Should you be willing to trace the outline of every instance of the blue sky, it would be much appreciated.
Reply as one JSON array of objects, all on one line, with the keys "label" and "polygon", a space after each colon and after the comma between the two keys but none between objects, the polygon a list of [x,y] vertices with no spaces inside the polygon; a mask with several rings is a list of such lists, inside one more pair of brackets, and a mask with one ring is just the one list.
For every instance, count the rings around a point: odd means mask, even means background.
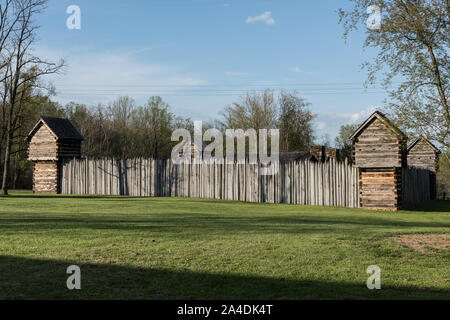
[{"label": "blue sky", "polygon": [[[346,43],[343,39],[343,28],[338,23],[337,8],[350,6],[347,0],[333,1],[282,0],[275,1],[253,0],[136,0],[132,1],[104,0],[50,0],[46,11],[38,19],[41,26],[36,52],[50,59],[64,58],[68,65],[66,73],[47,79],[55,84],[58,93],[54,98],[62,103],[73,101],[93,105],[110,101],[121,95],[130,95],[140,104],[152,95],[159,95],[170,104],[174,113],[196,120],[211,120],[219,117],[219,112],[249,90],[261,91],[266,88],[296,90],[311,103],[313,112],[317,114],[314,133],[319,137],[327,132],[333,139],[341,124],[362,122],[377,106],[382,106],[385,93],[381,88],[363,89],[366,73],[359,68],[363,62],[372,58],[374,52],[362,50],[364,32],[352,34]],[[81,30],[69,30],[66,26],[67,15],[66,8],[70,5],[78,5],[81,10]]]}]

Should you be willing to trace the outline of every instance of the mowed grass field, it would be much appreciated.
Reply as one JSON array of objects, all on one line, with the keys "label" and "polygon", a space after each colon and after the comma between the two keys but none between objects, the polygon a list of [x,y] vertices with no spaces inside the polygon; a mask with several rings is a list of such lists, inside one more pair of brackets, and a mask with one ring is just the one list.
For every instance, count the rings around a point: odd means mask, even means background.
[{"label": "mowed grass field", "polygon": [[[142,198],[95,196],[37,196],[26,192],[14,193],[9,197],[0,197],[0,299],[450,299],[450,253],[448,248],[426,248],[422,251],[411,249],[420,243],[403,244],[390,239],[405,234],[435,234],[445,237],[450,233],[450,202],[440,201],[427,203],[413,211],[401,211],[396,213],[367,211],[358,209],[247,203],[213,200],[170,198]],[[73,264],[81,267],[81,290],[68,290],[66,268]],[[374,264],[381,268],[381,290],[368,290],[366,268]]]}]

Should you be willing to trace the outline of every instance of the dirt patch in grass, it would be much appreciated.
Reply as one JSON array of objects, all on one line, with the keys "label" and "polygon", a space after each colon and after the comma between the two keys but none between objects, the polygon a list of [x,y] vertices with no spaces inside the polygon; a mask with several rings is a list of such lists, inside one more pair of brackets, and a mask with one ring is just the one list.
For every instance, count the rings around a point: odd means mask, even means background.
[{"label": "dirt patch in grass", "polygon": [[428,254],[435,253],[435,250],[450,250],[450,234],[412,234],[408,235],[402,235],[390,238],[388,239],[400,243],[412,249],[421,253]]}]

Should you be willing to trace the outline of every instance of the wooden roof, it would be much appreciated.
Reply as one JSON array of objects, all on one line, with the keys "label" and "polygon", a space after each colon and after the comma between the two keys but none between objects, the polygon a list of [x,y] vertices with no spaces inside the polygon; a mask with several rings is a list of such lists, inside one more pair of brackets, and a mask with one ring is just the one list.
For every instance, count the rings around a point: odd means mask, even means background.
[{"label": "wooden roof", "polygon": [[407,149],[408,153],[419,141],[423,141],[429,145],[434,151],[436,153],[440,154],[441,152],[437,147],[433,145],[430,141],[422,136],[420,136],[420,137],[414,140]]},{"label": "wooden roof", "polygon": [[372,120],[376,118],[383,122],[389,128],[396,134],[400,137],[406,140],[407,136],[382,113],[378,111],[375,111],[364,123],[360,125],[358,129],[351,135],[350,139],[352,140],[358,136],[372,121]]},{"label": "wooden roof", "polygon": [[77,129],[76,129],[68,119],[47,117],[42,117],[35,126],[30,132],[26,138],[29,142],[33,136],[40,127],[41,125],[45,125],[56,138],[58,140],[84,140],[84,139]]}]

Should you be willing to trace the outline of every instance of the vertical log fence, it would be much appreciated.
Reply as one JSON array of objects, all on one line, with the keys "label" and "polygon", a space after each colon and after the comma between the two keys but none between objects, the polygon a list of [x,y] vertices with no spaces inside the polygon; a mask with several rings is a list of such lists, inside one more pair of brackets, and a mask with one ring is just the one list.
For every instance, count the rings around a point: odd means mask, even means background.
[{"label": "vertical log fence", "polygon": [[259,175],[263,165],[246,163],[221,164],[205,161],[199,164],[173,164],[172,160],[146,159],[142,158],[130,159],[84,159],[74,158],[63,161],[61,168],[61,193],[66,194],[76,194],[123,195],[149,197],[185,197],[234,200],[264,203],[281,203],[359,208],[358,173],[356,168],[346,162],[339,162],[332,160],[323,163],[306,160],[278,162],[278,173],[274,175]]}]

